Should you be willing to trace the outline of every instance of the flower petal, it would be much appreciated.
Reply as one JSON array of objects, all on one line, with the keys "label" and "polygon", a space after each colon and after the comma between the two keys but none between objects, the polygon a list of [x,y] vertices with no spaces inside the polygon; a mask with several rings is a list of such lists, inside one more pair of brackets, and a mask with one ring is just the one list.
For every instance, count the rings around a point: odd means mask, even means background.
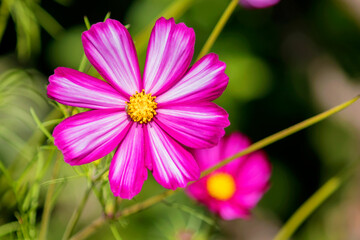
[{"label": "flower petal", "polygon": [[222,203],[218,203],[218,212],[222,219],[227,220],[231,220],[239,218],[247,219],[250,215],[250,212],[246,209],[234,205],[227,201],[226,201]]},{"label": "flower petal", "polygon": [[146,92],[157,96],[168,89],[184,75],[189,66],[193,56],[195,40],[195,34],[192,28],[187,27],[184,23],[176,24],[173,18],[167,20],[162,17],[156,22],[151,34],[148,47],[147,55],[144,72],[144,83]]},{"label": "flower petal", "polygon": [[54,130],[53,135],[55,139],[55,144],[62,152],[64,156],[64,160],[71,165],[80,165],[88,163],[103,157],[111,152],[121,141],[127,132],[130,126],[130,122],[125,111],[111,110],[92,110],[94,111],[83,112],[68,118],[61,122]]},{"label": "flower petal", "polygon": [[[223,138],[222,143],[222,150],[221,152],[219,161],[223,160],[232,156],[244,150],[251,145],[251,142],[249,138],[243,134],[236,132],[235,132],[230,135]],[[236,176],[238,171],[251,155],[250,153],[250,155],[246,155],[232,161],[223,167],[224,170],[232,173]]]},{"label": "flower petal", "polygon": [[82,40],[85,53],[90,62],[105,80],[106,80],[115,88],[126,97],[127,97],[142,89],[141,77],[136,53],[133,41],[128,31],[119,21],[108,19],[104,22],[95,24],[87,31],[82,34]]},{"label": "flower petal", "polygon": [[222,94],[226,87],[228,83],[228,77],[224,72],[226,67],[225,63],[220,61],[219,60],[217,54],[211,53],[202,58],[192,66],[185,76],[170,89],[168,91],[157,97],[157,103],[166,103],[173,102],[180,103],[185,103],[197,101],[211,101],[216,99]]},{"label": "flower petal", "polygon": [[202,171],[206,170],[215,165],[219,162],[220,156],[220,154],[222,150],[221,145],[222,147],[222,141],[220,141],[216,146],[211,148],[197,149],[191,149],[191,152],[199,165],[201,171]]},{"label": "flower petal", "polygon": [[200,175],[200,171],[198,165],[191,154],[178,143],[168,135],[155,123],[151,125],[147,125],[147,144],[148,148],[147,152],[150,153],[150,159],[151,157],[153,175],[156,181],[160,183],[163,187],[175,190],[178,187],[185,187],[187,183],[198,179]]},{"label": "flower petal", "polygon": [[185,192],[191,197],[200,202],[204,204],[206,204],[213,199],[210,199],[210,196],[207,189],[207,181],[208,177],[205,176],[205,177],[200,178],[199,180],[194,183],[193,183],[186,187]]},{"label": "flower petal", "polygon": [[126,99],[123,97],[107,83],[84,73],[71,69],[63,67],[58,67],[55,71],[49,78],[50,83],[47,88],[47,93],[48,97],[53,99],[58,102],[66,105],[94,109],[117,108],[125,108]]},{"label": "flower petal", "polygon": [[[211,148],[201,149],[192,149],[192,153],[199,165],[201,170],[202,171],[206,170],[229,157],[230,157],[239,152],[250,146],[250,141],[245,135],[235,132],[230,135],[222,138],[217,145]],[[232,173],[236,175],[239,167],[243,162],[245,158],[246,159],[251,155],[246,155],[230,162],[220,169],[223,171]]]},{"label": "flower petal", "polygon": [[256,206],[256,205],[264,194],[269,188],[269,182],[271,174],[271,166],[267,159],[266,154],[262,151],[258,151],[239,159],[238,159],[233,162],[238,162],[237,165],[230,166],[226,166],[229,172],[232,171],[236,182],[237,189],[235,194],[231,201],[233,203],[244,209],[250,209]]},{"label": "flower petal", "polygon": [[133,124],[122,142],[119,147],[111,163],[109,172],[109,176],[110,186],[112,191],[115,196],[119,196],[123,198],[131,199],[141,191],[142,186],[144,182],[147,178],[147,170],[145,166],[144,159],[145,155],[144,148],[144,129],[142,125],[137,125]]},{"label": "flower petal", "polygon": [[[226,200],[218,200],[210,196],[207,187],[207,181],[211,175],[207,176],[192,184],[187,189],[187,193],[198,201],[204,204],[212,211],[219,214],[224,219],[229,220],[239,218],[248,218],[250,215],[250,211],[258,202],[269,187],[269,182],[271,171],[271,167],[265,155],[262,151],[258,151],[251,154],[238,158],[222,167],[214,172],[223,172],[231,175],[235,179],[236,190],[233,196]],[[207,169],[212,166],[221,161],[248,147],[250,143],[249,139],[241,133],[234,133],[221,139],[218,145],[212,148],[206,149],[196,149],[192,151],[195,159],[199,163],[201,170]]]},{"label": "flower petal", "polygon": [[[189,196],[193,198],[199,202],[207,206],[209,210],[220,215],[222,219],[229,220],[240,218],[247,218],[250,214],[249,208],[242,206],[236,202],[234,197],[228,200],[224,201],[215,199],[209,195],[207,188],[207,184],[208,176],[205,177],[190,185],[186,188],[186,192]],[[197,153],[200,151],[196,151]]]},{"label": "flower petal", "polygon": [[268,190],[268,187],[261,191],[253,191],[245,193],[243,192],[238,192],[231,200],[232,203],[237,205],[239,209],[240,208],[245,209],[250,212],[251,209],[254,208],[259,201],[267,190]]},{"label": "flower petal", "polygon": [[228,119],[228,115],[225,110],[224,110],[212,102],[205,102],[201,103],[198,103],[194,105],[172,105],[157,109],[156,121],[162,129],[175,139],[180,142],[180,143],[192,148],[206,148],[214,146],[218,143],[220,138],[225,134],[224,127],[226,127],[230,124]]},{"label": "flower petal", "polygon": [[268,187],[269,181],[271,174],[271,166],[267,159],[266,154],[262,151],[258,151],[248,156],[248,157],[238,168],[236,176],[236,181],[240,192],[242,191],[245,193],[249,192],[249,190],[254,191],[266,191]]},{"label": "flower petal", "polygon": [[270,7],[278,3],[281,0],[240,0],[239,3],[246,8],[255,8],[257,9]]}]

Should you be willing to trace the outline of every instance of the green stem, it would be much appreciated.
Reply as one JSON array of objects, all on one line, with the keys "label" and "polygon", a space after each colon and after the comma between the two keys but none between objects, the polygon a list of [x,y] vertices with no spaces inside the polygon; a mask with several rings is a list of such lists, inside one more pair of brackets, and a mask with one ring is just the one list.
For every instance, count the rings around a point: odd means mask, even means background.
[{"label": "green stem", "polygon": [[88,63],[88,61],[85,54],[83,53],[80,64],[78,70],[78,71],[83,72],[84,72]]},{"label": "green stem", "polygon": [[[82,55],[81,61],[79,66],[78,71],[83,72],[87,73],[86,72],[85,69],[88,63],[88,60],[84,52]],[[84,22],[87,29],[88,30],[90,29],[91,25],[89,20],[87,16],[84,16]]]},{"label": "green stem", "polygon": [[[44,210],[42,216],[41,226],[40,227],[39,240],[43,240],[47,239],[47,234],[50,217],[51,212],[52,208],[52,199],[55,189],[55,184],[51,184],[53,185],[50,185],[47,192],[44,206]],[[60,166],[60,153],[58,153],[53,170],[52,179],[56,179],[58,175]]]},{"label": "green stem", "polygon": [[112,232],[115,239],[118,240],[122,240],[122,239],[115,225],[116,224],[111,224],[110,226],[111,232]]},{"label": "green stem", "polygon": [[210,51],[211,48],[223,29],[227,22],[230,17],[238,4],[238,0],[232,0],[229,4],[227,8],[225,10],[223,14],[220,18],[212,32],[204,45],[198,56],[197,60],[198,60]]},{"label": "green stem", "polygon": [[330,109],[326,111],[315,116],[305,120],[297,124],[283,130],[263,139],[253,144],[244,150],[220,162],[214,166],[204,171],[201,176],[203,177],[227,164],[232,161],[238,158],[263,148],[286,137],[317,123],[342,110],[346,108],[358,100],[360,96],[356,96],[356,97],[344,103]]},{"label": "green stem", "polygon": [[319,189],[306,201],[299,208],[290,218],[284,225],[277,234],[274,238],[274,240],[286,240],[290,238],[293,234],[306,219],[326,200],[332,195],[351,174],[355,168],[353,167],[349,167],[344,170],[340,173],[329,180]]},{"label": "green stem", "polygon": [[104,216],[102,216],[94,221],[84,229],[72,237],[70,240],[79,240],[87,238],[89,236],[96,230],[102,226],[106,223],[108,219]]},{"label": "green stem", "polygon": [[[12,169],[16,168],[16,164],[22,162],[19,160],[23,157],[20,153],[24,152],[28,153],[28,158],[31,159],[34,155],[36,150],[33,150],[37,148],[29,147],[30,146],[38,146],[39,144],[40,143],[44,141],[46,137],[43,132],[39,129],[37,128],[32,135],[23,148],[18,152],[20,152],[14,159],[13,163],[10,168]],[[62,117],[62,113],[58,110],[60,109],[55,108],[47,115],[44,121],[45,122],[56,119]]]},{"label": "green stem", "polygon": [[69,239],[77,223],[84,208],[88,198],[90,194],[92,189],[95,184],[103,175],[107,170],[108,169],[104,169],[97,175],[90,178],[91,182],[86,190],[82,199],[78,207],[74,212],[67,226],[62,239],[65,240]]},{"label": "green stem", "polygon": [[117,215],[116,214],[116,218],[125,217],[141,211],[148,208],[157,203],[172,195],[178,191],[181,189],[179,189],[174,191],[170,190],[166,191],[162,193],[149,198],[142,202],[131,206],[127,208],[122,211]]},{"label": "green stem", "polygon": [[72,215],[70,220],[67,226],[62,239],[65,240],[69,239],[77,223],[84,208],[91,191],[93,182],[92,182],[88,188],[87,188],[79,205]]},{"label": "green stem", "polygon": [[[121,217],[125,217],[141,211],[153,205],[174,194],[177,191],[173,191],[169,190],[162,193],[158,195],[151,197],[144,201],[140,203],[131,206],[125,209],[118,214],[116,215],[114,219],[117,219]],[[110,219],[106,218],[103,216],[101,216],[85,228],[72,237],[70,240],[80,240],[85,238],[90,235],[104,224]]]},{"label": "green stem", "polygon": [[40,120],[36,113],[35,112],[35,111],[31,106],[30,111],[31,115],[33,118],[37,126],[51,142],[54,142],[54,139],[51,134],[46,128]]},{"label": "green stem", "polygon": [[[249,154],[297,132],[318,122],[346,108],[358,100],[360,96],[358,96],[346,102],[308,119],[295,125],[270,136],[253,144],[246,149],[222,161],[218,164],[211,168],[204,171],[201,176],[202,177],[214,171],[228,163],[242,156]],[[169,190],[157,195],[151,197],[140,203],[131,206],[125,209],[115,216],[115,219],[128,216],[143,210],[155,204],[160,202],[166,198],[172,195],[176,192],[183,189],[179,189],[175,191]],[[74,236],[71,240],[80,240],[92,234],[96,230],[102,226],[108,220],[104,217],[100,217],[87,227],[82,230]]]}]

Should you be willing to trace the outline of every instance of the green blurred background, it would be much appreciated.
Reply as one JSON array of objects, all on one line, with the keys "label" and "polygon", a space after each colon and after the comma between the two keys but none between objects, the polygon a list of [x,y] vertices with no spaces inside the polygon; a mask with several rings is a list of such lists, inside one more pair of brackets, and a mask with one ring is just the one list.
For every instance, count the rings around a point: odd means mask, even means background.
[{"label": "green blurred background", "polygon": [[[360,3],[356,0],[283,0],[271,9],[251,10],[238,7],[213,47],[211,51],[217,53],[222,61],[226,62],[229,85],[222,97],[215,101],[229,112],[231,125],[226,132],[241,131],[256,141],[354,97],[360,92]],[[83,16],[87,15],[91,23],[102,21],[107,12],[111,11],[111,17],[131,26],[129,30],[133,36],[137,34],[174,1],[167,0],[142,0],[126,1],[104,0],[60,0],[39,2],[34,0],[1,0],[0,21],[1,44],[0,50],[0,159],[7,167],[15,161],[26,161],[26,155],[30,150],[26,148],[26,142],[37,127],[30,114],[30,106],[42,119],[53,108],[46,96],[47,78],[58,65],[78,69],[83,52],[80,33],[85,30]],[[254,211],[251,219],[226,222],[216,220],[202,207],[190,200],[182,193],[178,193],[165,204],[161,203],[145,211],[115,223],[123,239],[239,239],[254,240],[271,239],[280,227],[300,205],[327,180],[350,162],[359,161],[359,141],[360,121],[359,106],[354,106],[314,126],[265,148],[273,167],[271,188]],[[340,239],[360,239],[360,196],[358,186],[360,171],[359,171],[301,227],[292,239]],[[195,56],[200,50],[229,1],[219,0],[192,0],[191,5],[177,21],[195,29],[196,37]],[[79,177],[67,180],[59,193],[59,201],[54,209],[50,224],[49,239],[59,239],[86,186],[86,182]],[[0,178],[0,225],[15,220],[16,206],[4,180]],[[76,231],[101,214],[101,207],[92,195]],[[164,190],[151,178],[144,185],[142,193],[132,201],[123,201],[126,206]],[[109,226],[105,226],[89,239],[113,239]],[[60,176],[74,176],[74,170],[65,163],[61,165]],[[40,205],[37,215],[41,216],[42,206],[48,185],[42,184],[40,190]],[[207,223],[187,210],[187,205],[194,209],[202,216],[209,218]],[[5,21],[6,9],[10,4],[9,19]],[[144,54],[140,54],[140,61],[143,66]],[[50,171],[46,175],[46,181],[51,177]],[[20,170],[13,170],[15,178]]]}]

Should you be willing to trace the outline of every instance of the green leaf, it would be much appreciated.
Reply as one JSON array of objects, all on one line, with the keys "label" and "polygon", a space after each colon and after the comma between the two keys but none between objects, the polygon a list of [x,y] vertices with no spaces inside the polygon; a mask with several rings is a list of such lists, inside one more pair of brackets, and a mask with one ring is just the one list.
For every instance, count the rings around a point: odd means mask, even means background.
[{"label": "green leaf", "polygon": [[105,14],[104,22],[108,19],[110,18],[111,14],[111,12],[107,12],[106,16]]},{"label": "green leaf", "polygon": [[85,25],[88,31],[90,29],[91,25],[89,20],[87,16],[84,16],[84,19]]},{"label": "green leaf", "polygon": [[9,172],[5,166],[4,166],[2,161],[0,161],[0,170],[4,175],[9,183],[10,184],[14,183],[13,182],[13,179],[11,177]]},{"label": "green leaf", "polygon": [[165,204],[171,207],[178,209],[191,215],[201,220],[210,225],[215,226],[215,221],[211,218],[195,210],[188,206],[182,204],[176,203],[171,203],[167,201],[163,201]]},{"label": "green leaf", "polygon": [[0,226],[0,237],[2,237],[13,232],[17,231],[19,229],[20,225],[19,223],[15,221],[16,222],[11,222]]},{"label": "green leaf", "polygon": [[110,228],[113,235],[116,240],[122,240],[122,239],[116,227],[115,223],[111,223],[113,224],[110,224]]},{"label": "green leaf", "polygon": [[32,1],[32,6],[31,6],[39,24],[54,38],[57,38],[64,30],[64,29],[49,13],[42,8],[36,3]]},{"label": "green leaf", "polygon": [[84,173],[80,173],[82,174],[72,176],[59,178],[46,181],[40,184],[45,186],[48,185],[61,183],[65,183],[69,181],[70,180],[76,179],[84,176],[86,176],[88,175]]},{"label": "green leaf", "polygon": [[31,107],[30,112],[35,122],[38,127],[51,142],[54,142],[54,139],[51,134],[42,123],[39,119],[35,112],[33,108],[32,109]]}]

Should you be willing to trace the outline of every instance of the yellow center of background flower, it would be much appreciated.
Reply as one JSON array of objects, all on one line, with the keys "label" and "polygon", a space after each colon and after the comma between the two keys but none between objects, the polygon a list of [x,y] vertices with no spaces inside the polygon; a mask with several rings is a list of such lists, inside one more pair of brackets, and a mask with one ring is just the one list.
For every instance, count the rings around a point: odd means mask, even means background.
[{"label": "yellow center of background flower", "polygon": [[224,173],[216,173],[212,175],[207,179],[207,189],[209,194],[214,198],[220,200],[227,200],[231,198],[234,194],[236,189],[236,187],[234,179],[230,174]]},{"label": "yellow center of background flower", "polygon": [[155,110],[157,108],[157,104],[155,101],[155,95],[154,97],[150,94],[145,94],[144,90],[141,91],[143,92],[138,93],[137,90],[135,94],[131,96],[129,102],[126,102],[127,106],[126,107],[127,114],[131,117],[133,121],[141,123],[147,123],[151,121],[153,117],[157,114]]}]

